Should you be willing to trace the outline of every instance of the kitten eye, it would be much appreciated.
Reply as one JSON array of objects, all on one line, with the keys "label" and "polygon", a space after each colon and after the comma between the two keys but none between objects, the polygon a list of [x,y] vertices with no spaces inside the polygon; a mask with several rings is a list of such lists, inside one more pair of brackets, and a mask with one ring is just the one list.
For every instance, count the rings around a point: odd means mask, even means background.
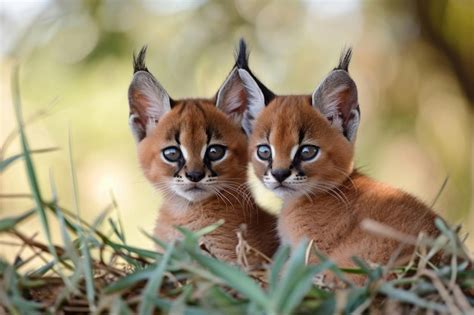
[{"label": "kitten eye", "polygon": [[267,145],[259,145],[257,148],[257,154],[260,159],[264,160],[268,160],[270,159],[272,154],[271,153],[271,148]]},{"label": "kitten eye", "polygon": [[222,159],[224,156],[226,151],[226,147],[222,145],[212,145],[210,146],[209,146],[206,153],[206,157],[211,161],[216,161]]},{"label": "kitten eye", "polygon": [[168,147],[162,150],[162,153],[165,159],[170,162],[175,162],[179,160],[182,156],[182,152],[181,151],[178,147],[174,146],[170,147]]},{"label": "kitten eye", "polygon": [[312,145],[305,145],[301,147],[299,151],[299,156],[302,161],[307,161],[312,159],[317,155],[319,151],[319,147]]},{"label": "kitten eye", "polygon": [[300,148],[299,156],[300,154],[300,159],[303,161],[308,161],[312,159],[317,155],[319,151],[319,147],[318,147],[314,145],[305,145]]}]

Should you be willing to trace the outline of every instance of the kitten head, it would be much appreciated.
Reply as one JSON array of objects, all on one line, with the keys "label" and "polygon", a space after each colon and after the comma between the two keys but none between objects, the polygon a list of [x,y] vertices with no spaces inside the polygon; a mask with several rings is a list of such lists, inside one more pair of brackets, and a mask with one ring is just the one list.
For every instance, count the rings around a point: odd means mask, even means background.
[{"label": "kitten head", "polygon": [[360,117],[356,85],[349,75],[348,68],[351,56],[351,49],[342,53],[339,65],[321,82],[312,95],[298,96],[276,96],[267,103],[263,97],[249,105],[249,110],[255,115],[245,123],[249,126],[248,131],[252,133],[250,141],[250,157],[257,176],[264,184],[268,188],[280,196],[286,199],[323,192],[338,186],[349,176],[353,168],[353,148],[359,123]]},{"label": "kitten head", "polygon": [[245,180],[247,159],[247,138],[241,127],[242,115],[246,111],[247,97],[236,67],[231,72],[214,99],[193,99],[173,100],[146,67],[144,61],[146,50],[145,46],[134,60],[134,76],[129,88],[129,103],[130,109],[129,124],[137,145],[139,161],[147,179],[168,197],[179,197],[191,202],[201,201],[217,194],[222,191],[235,189],[236,183],[241,183]]}]

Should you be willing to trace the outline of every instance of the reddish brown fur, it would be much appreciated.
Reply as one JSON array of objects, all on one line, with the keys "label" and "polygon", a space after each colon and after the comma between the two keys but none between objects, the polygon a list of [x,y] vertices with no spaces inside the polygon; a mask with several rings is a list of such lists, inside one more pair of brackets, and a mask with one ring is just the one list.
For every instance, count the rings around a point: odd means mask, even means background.
[{"label": "reddish brown fur", "polygon": [[[276,219],[256,206],[245,186],[246,180],[247,152],[247,139],[238,126],[229,119],[226,115],[216,108],[212,100],[189,100],[177,101],[171,110],[161,118],[151,134],[144,138],[138,145],[138,154],[141,166],[147,179],[159,189],[165,189],[165,201],[161,208],[154,233],[157,238],[168,242],[181,237],[180,233],[173,226],[181,226],[194,231],[214,223],[220,219],[224,219],[226,223],[213,232],[203,237],[202,241],[208,250],[219,259],[231,262],[236,262],[237,231],[242,224],[246,224],[247,230],[245,238],[251,246],[268,256],[272,256],[278,244],[276,233]],[[163,183],[172,176],[176,168],[163,161],[161,157],[161,150],[171,144],[175,144],[174,134],[179,133],[179,140],[182,146],[187,148],[189,157],[184,168],[195,169],[202,168],[201,148],[206,145],[207,134],[209,130],[219,135],[220,141],[226,145],[228,150],[228,157],[220,163],[214,166],[214,170],[219,174],[219,179],[232,182],[231,186],[204,200],[191,203],[182,198],[173,195],[163,187]],[[255,259],[250,263],[256,263]]]},{"label": "reddish brown fur", "polygon": [[[368,261],[378,263],[386,263],[394,251],[399,246],[398,242],[390,239],[379,237],[362,230],[360,223],[367,218],[375,220],[407,234],[416,236],[421,232],[431,235],[438,234],[434,222],[436,215],[432,210],[414,197],[399,190],[377,182],[353,170],[353,159],[354,153],[353,144],[346,139],[343,134],[331,126],[327,119],[311,105],[310,96],[278,96],[263,109],[257,119],[251,139],[249,154],[258,177],[262,179],[267,170],[268,165],[256,158],[256,146],[263,143],[272,145],[276,153],[272,168],[287,168],[291,164],[290,151],[293,146],[298,143],[299,130],[306,130],[305,137],[321,148],[320,155],[316,161],[302,164],[303,169],[312,183],[328,183],[334,188],[309,186],[300,188],[305,191],[285,200],[278,222],[278,230],[283,243],[288,243],[293,247],[304,238],[312,239],[320,250],[327,254],[341,267],[354,267],[351,256],[358,256]],[[408,254],[414,247],[406,247],[402,254]]]}]

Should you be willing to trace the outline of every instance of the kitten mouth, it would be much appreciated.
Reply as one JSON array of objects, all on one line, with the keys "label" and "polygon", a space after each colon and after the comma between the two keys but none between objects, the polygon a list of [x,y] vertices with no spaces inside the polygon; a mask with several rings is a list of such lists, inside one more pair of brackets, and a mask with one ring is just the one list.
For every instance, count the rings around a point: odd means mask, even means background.
[{"label": "kitten mouth", "polygon": [[191,187],[185,190],[185,192],[197,192],[206,191],[202,188],[197,186],[192,186],[194,187]]},{"label": "kitten mouth", "polygon": [[295,195],[296,191],[294,188],[287,186],[283,184],[278,184],[280,185],[275,186],[272,188],[271,189],[276,195],[284,200],[291,198],[293,198]]},{"label": "kitten mouth", "polygon": [[188,200],[189,201],[194,202],[203,200],[211,196],[213,194],[200,185],[196,184],[189,184],[191,185],[186,185],[186,187],[179,188],[174,191],[180,196]]},{"label": "kitten mouth", "polygon": [[282,184],[279,185],[273,188],[273,190],[284,191],[293,191],[294,189]]}]

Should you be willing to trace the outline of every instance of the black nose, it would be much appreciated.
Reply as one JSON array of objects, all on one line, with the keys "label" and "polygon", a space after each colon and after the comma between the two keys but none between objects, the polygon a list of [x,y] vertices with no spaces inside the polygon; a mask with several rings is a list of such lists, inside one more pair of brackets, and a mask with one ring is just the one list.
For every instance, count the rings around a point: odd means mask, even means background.
[{"label": "black nose", "polygon": [[276,180],[281,183],[282,182],[291,175],[291,170],[287,169],[274,169],[276,170],[272,170],[271,173]]},{"label": "black nose", "polygon": [[202,179],[203,179],[205,175],[204,172],[200,171],[192,171],[190,172],[186,172],[185,174],[187,178],[193,182],[198,182]]}]

